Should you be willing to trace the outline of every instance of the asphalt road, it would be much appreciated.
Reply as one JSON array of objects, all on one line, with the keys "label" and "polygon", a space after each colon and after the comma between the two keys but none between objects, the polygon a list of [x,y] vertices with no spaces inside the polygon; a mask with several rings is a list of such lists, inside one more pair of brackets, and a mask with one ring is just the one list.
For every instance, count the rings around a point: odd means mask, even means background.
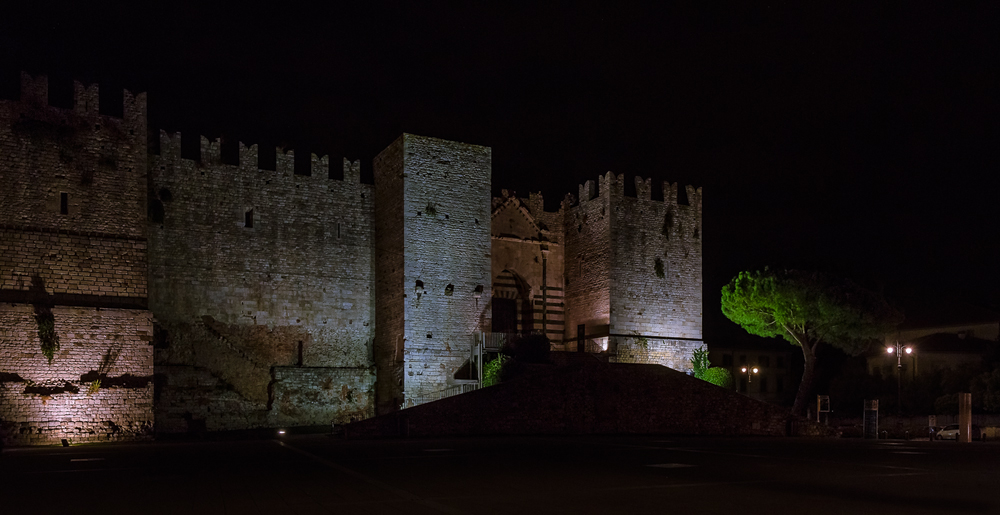
[{"label": "asphalt road", "polygon": [[0,456],[0,514],[39,514],[363,514],[670,513],[783,514],[1000,513],[1000,443],[909,442],[838,439],[643,437],[528,437],[347,441],[322,435],[302,435],[273,440],[214,442],[190,442],[7,449]]}]

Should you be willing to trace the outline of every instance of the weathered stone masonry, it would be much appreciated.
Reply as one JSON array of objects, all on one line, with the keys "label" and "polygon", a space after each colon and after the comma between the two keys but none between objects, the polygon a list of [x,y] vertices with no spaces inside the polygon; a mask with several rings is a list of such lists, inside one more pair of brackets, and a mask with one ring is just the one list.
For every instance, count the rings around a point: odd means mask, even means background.
[{"label": "weathered stone masonry", "polygon": [[[47,106],[48,80],[22,75],[21,102],[0,102],[0,344],[0,437],[7,441],[26,444],[49,443],[65,439],[76,442],[144,438],[153,433],[153,390],[152,315],[146,308],[146,111],[145,96],[125,92],[123,119],[99,114],[97,86],[75,85],[75,108],[68,110]],[[43,337],[51,352],[51,360],[44,354]]]},{"label": "weathered stone masonry", "polygon": [[[636,179],[636,197],[624,195],[624,177],[611,173],[580,186],[578,198],[569,194],[558,212],[545,212],[541,194],[491,196],[491,149],[486,147],[405,134],[374,158],[375,185],[360,183],[360,162],[343,160],[344,180],[330,179],[328,158],[311,155],[305,170],[295,168],[294,151],[277,150],[274,170],[260,168],[257,147],[239,144],[235,159],[223,159],[219,142],[199,137],[200,156],[181,157],[181,134],[157,133],[158,143],[147,153],[145,96],[125,92],[123,118],[99,114],[97,86],[77,85],[73,109],[47,106],[47,79],[23,76],[21,102],[0,101],[0,424],[4,440],[21,443],[143,438],[157,432],[188,432],[347,422],[408,406],[449,387],[466,364],[475,332],[544,332],[557,350],[576,351],[578,336],[607,343],[618,361],[662,364],[680,370],[688,369],[692,349],[701,344],[701,191],[688,187],[681,202],[676,185],[664,185],[664,201],[650,200],[651,181]],[[57,342],[50,364],[42,347]]]},{"label": "weathered stone masonry", "polygon": [[[329,180],[328,158],[311,155],[309,175],[295,174],[293,151],[277,151],[275,171],[258,168],[258,147],[239,145],[238,164],[223,163],[219,143],[200,137],[200,159],[181,158],[181,135],[160,133],[159,153],[149,157],[150,202],[157,208],[150,222],[150,304],[163,337],[158,340],[156,354],[159,429],[174,431],[222,430],[275,425],[325,424],[345,418],[359,418],[371,414],[373,397],[372,340],[374,335],[373,230],[373,186],[360,183],[359,163],[344,162],[344,180]],[[285,395],[290,389],[301,391],[305,384],[313,384],[318,395],[348,388],[351,399],[303,408],[306,397]]]},{"label": "weathered stone masonry", "polygon": [[472,334],[489,327],[490,269],[490,201],[491,155],[490,148],[404,134],[375,160],[376,189],[379,193],[377,252],[384,257],[378,261],[379,295],[387,305],[377,315],[376,359],[380,369],[379,411],[395,410],[408,399],[417,398],[445,388],[469,356]]}]

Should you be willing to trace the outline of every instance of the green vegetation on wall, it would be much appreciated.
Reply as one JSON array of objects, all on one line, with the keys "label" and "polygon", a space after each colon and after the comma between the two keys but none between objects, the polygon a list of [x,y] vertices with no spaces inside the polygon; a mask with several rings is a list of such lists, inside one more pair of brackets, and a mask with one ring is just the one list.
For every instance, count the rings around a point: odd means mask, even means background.
[{"label": "green vegetation on wall", "polygon": [[693,351],[693,356],[691,360],[694,376],[700,378],[704,373],[710,367],[709,354],[707,347],[703,345],[703,346]]},{"label": "green vegetation on wall", "polygon": [[47,359],[50,365],[54,358],[55,352],[59,350],[59,346],[58,337],[55,331],[54,324],[54,317],[50,310],[46,309],[36,309],[36,313],[35,317],[38,328],[38,334],[42,353]]}]

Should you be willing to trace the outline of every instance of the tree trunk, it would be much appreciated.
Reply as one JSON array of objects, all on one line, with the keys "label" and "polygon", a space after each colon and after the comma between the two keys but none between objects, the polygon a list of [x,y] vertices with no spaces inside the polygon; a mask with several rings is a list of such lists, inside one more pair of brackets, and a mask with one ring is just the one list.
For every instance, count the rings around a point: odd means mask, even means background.
[{"label": "tree trunk", "polygon": [[810,347],[809,342],[805,342],[801,345],[805,361],[803,375],[792,409],[792,414],[797,415],[804,416],[813,390],[816,377],[816,354],[815,352],[818,342]]}]

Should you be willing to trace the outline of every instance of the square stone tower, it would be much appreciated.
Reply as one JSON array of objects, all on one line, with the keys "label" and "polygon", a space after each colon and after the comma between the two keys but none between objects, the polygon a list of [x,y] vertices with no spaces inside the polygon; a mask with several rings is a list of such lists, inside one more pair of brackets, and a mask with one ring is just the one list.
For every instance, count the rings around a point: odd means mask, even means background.
[{"label": "square stone tower", "polygon": [[147,310],[146,157],[146,95],[124,91],[120,117],[101,113],[98,86],[75,82],[72,109],[49,105],[48,78],[21,74],[21,102],[0,101],[0,389],[0,439],[22,445],[144,439],[151,435],[153,420],[153,382],[152,314]]},{"label": "square stone tower", "polygon": [[376,402],[379,413],[389,412],[446,388],[456,372],[468,359],[473,334],[490,327],[491,239],[490,233],[491,185],[491,148],[408,134],[404,134],[374,159],[375,190],[376,320],[374,355],[377,372]]}]

